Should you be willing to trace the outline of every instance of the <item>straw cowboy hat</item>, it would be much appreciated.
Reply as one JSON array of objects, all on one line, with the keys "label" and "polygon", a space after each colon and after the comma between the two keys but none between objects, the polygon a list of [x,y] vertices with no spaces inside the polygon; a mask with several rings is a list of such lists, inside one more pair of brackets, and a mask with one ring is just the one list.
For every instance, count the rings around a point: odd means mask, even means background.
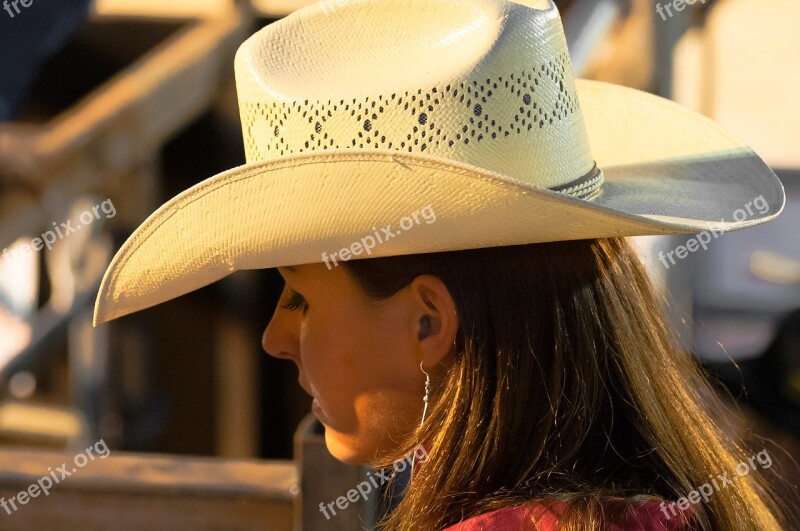
[{"label": "straw cowboy hat", "polygon": [[[96,301],[95,325],[170,300],[242,270],[321,262],[324,253],[347,247],[367,235],[427,206],[437,219],[392,237],[354,259],[577,239],[738,229],[774,219],[786,200],[781,182],[759,157],[715,123],[662,98],[619,86],[574,79],[559,13],[550,0],[526,0],[526,5],[503,0],[353,0],[316,3],[262,29],[241,45],[234,61],[247,163],[203,181],[169,201],[149,217],[120,249],[107,270]],[[745,219],[733,219],[733,213],[760,197],[770,206],[765,213],[751,209]]]}]

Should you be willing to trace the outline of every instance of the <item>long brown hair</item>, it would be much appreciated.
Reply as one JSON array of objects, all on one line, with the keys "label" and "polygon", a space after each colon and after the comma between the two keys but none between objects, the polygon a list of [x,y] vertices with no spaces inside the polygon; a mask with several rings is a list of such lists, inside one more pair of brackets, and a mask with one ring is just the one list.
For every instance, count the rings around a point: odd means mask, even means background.
[{"label": "long brown hair", "polygon": [[[381,530],[436,530],[490,510],[535,501],[545,504],[560,503],[567,507],[559,520],[562,529],[600,529],[619,515],[609,513],[608,499],[624,497],[623,512],[639,500],[677,500],[719,474],[730,471],[750,455],[740,442],[725,434],[714,415],[723,410],[720,400],[688,352],[682,350],[663,312],[644,266],[627,240],[620,238],[559,242],[351,261],[343,264],[369,298],[387,299],[422,274],[432,274],[443,280],[455,302],[460,321],[454,349],[455,360],[432,391],[427,421],[404,441],[392,459],[407,455],[423,440],[431,459],[416,468],[413,480],[399,505],[380,523]],[[693,508],[697,523],[704,529],[774,530],[785,524],[764,475],[775,471],[760,469],[719,490]],[[389,460],[374,465],[390,466]]]}]

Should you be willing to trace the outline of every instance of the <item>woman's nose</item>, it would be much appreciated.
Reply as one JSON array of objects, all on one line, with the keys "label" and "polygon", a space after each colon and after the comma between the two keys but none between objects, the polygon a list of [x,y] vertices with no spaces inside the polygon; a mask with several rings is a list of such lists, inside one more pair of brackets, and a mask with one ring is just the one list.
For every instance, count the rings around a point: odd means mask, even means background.
[{"label": "woman's nose", "polygon": [[294,331],[292,320],[289,315],[281,315],[289,312],[282,312],[278,306],[270,321],[266,327],[262,336],[262,348],[268,354],[276,358],[295,359],[297,351],[297,335]]}]

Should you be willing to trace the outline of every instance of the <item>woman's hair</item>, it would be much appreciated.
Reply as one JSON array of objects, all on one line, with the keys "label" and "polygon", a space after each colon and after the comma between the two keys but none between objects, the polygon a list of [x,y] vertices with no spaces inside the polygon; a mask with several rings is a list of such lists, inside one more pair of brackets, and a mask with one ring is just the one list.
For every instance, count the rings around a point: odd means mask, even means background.
[{"label": "woman's hair", "polygon": [[[504,507],[535,501],[550,507],[565,507],[559,520],[562,530],[600,529],[619,516],[608,501],[624,497],[621,513],[640,500],[675,501],[724,473],[735,476],[736,465],[754,455],[721,429],[723,405],[689,354],[680,347],[638,255],[624,238],[573,241],[350,261],[343,264],[369,299],[382,300],[391,297],[422,273],[441,278],[455,301],[459,322],[452,365],[433,389],[426,422],[398,447],[392,459],[408,455],[423,441],[431,459],[415,467],[413,480],[400,504],[379,523],[382,530],[437,530],[470,517]],[[762,467],[723,486],[693,507],[696,520],[703,529],[772,530],[786,524],[764,475],[775,470]],[[388,459],[374,465],[384,467],[391,465]]]}]

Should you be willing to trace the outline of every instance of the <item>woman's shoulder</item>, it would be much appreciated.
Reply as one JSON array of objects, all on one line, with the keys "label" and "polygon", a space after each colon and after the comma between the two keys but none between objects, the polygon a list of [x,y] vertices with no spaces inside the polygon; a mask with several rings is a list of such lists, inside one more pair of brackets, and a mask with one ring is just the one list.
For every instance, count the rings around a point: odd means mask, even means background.
[{"label": "woman's shoulder", "polygon": [[[565,505],[561,503],[554,503],[547,506],[539,503],[530,503],[506,507],[473,517],[446,528],[442,531],[498,531],[502,530],[513,531],[556,531],[558,527],[558,518]],[[669,505],[653,501],[635,502],[633,510],[624,512],[607,528],[614,531],[693,531],[694,527],[685,523],[684,519],[677,517],[674,510],[670,512]],[[618,505],[621,500],[609,500],[609,505]]]}]

